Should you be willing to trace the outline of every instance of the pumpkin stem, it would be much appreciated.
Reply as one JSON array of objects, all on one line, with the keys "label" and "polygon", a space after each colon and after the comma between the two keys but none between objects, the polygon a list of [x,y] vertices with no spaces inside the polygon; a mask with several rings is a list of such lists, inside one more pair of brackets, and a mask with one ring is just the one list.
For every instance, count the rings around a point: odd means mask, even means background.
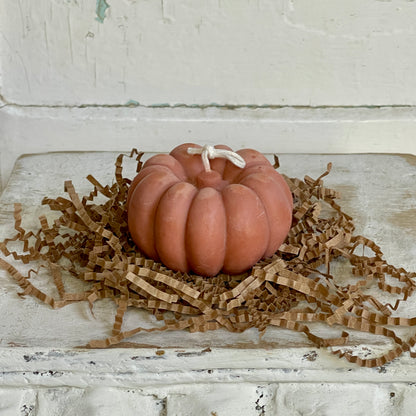
[{"label": "pumpkin stem", "polygon": [[211,170],[209,159],[220,158],[225,158],[230,161],[235,165],[240,168],[244,168],[246,164],[245,160],[238,154],[229,150],[223,149],[218,149],[213,146],[209,145],[205,145],[202,147],[189,147],[187,150],[188,154],[200,154],[202,159],[203,164],[206,172],[212,171]]}]

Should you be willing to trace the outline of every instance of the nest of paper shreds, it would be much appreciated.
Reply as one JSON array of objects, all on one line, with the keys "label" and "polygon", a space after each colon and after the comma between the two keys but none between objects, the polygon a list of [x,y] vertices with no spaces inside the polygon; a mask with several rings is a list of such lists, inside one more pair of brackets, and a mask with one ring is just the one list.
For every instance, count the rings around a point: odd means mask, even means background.
[{"label": "nest of paper shreds", "polygon": [[[248,272],[235,276],[220,274],[212,278],[175,272],[143,256],[129,237],[125,202],[131,180],[122,176],[123,154],[116,159],[115,184],[103,186],[91,176],[86,177],[93,184],[93,191],[80,199],[70,180],[64,184],[69,198],[44,199],[42,203],[61,215],[51,226],[44,215],[40,217],[40,228],[38,232],[26,232],[21,226],[21,206],[16,204],[14,212],[16,235],[0,243],[0,248],[4,255],[25,263],[36,261],[48,268],[59,295],[58,300],[49,296],[32,285],[30,273],[25,277],[11,264],[0,258],[0,266],[8,271],[24,291],[20,295],[31,295],[54,308],[59,308],[74,302],[87,301],[92,309],[95,300],[110,298],[117,304],[112,336],[101,340],[91,340],[87,346],[93,348],[105,348],[118,343],[142,331],[188,330],[194,333],[224,328],[232,332],[242,332],[255,326],[262,334],[270,325],[301,332],[317,347],[333,347],[347,344],[348,337],[347,329],[362,331],[391,338],[394,346],[385,354],[376,358],[362,358],[342,349],[331,348],[333,353],[361,366],[371,367],[380,366],[408,351],[416,344],[416,335],[400,338],[391,327],[416,326],[416,318],[393,317],[392,312],[414,292],[416,275],[386,263],[381,250],[374,242],[362,236],[353,234],[354,226],[352,218],[343,211],[336,201],[340,196],[336,191],[324,187],[322,178],[329,173],[331,166],[316,180],[306,176],[303,180],[285,177],[294,197],[293,223],[287,239],[273,257],[260,261]],[[129,307],[145,310],[164,321],[162,326],[122,331],[123,317]],[[340,285],[330,271],[331,262],[340,257],[349,262],[354,283]],[[336,338],[323,338],[311,332],[310,325],[313,321],[340,328],[341,335]],[[87,290],[79,293],[70,293],[65,290],[65,277],[67,273],[90,284]],[[365,293],[365,289],[374,284],[383,292],[398,296],[393,304],[383,303],[374,296]],[[22,241],[23,252],[10,251],[8,245],[12,242]],[[137,157],[137,172],[142,168],[141,154],[134,149],[129,157]],[[355,254],[365,247],[371,249],[372,256]],[[105,197],[105,202],[100,204],[95,202],[98,193]],[[321,208],[328,208],[331,215],[322,215]],[[388,278],[398,281],[397,286],[388,284]],[[279,161],[275,156],[275,169]]]}]

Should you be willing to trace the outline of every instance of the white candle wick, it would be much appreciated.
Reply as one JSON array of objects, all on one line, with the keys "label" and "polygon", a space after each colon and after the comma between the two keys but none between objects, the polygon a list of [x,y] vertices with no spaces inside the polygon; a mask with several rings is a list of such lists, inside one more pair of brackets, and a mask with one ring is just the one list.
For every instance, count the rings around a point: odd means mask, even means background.
[{"label": "white candle wick", "polygon": [[246,164],[245,160],[238,154],[232,151],[224,149],[218,149],[213,146],[209,145],[205,145],[202,147],[189,147],[187,150],[188,154],[201,154],[202,160],[204,167],[207,172],[211,170],[209,159],[224,158],[230,161],[235,165],[240,168],[244,168]]}]

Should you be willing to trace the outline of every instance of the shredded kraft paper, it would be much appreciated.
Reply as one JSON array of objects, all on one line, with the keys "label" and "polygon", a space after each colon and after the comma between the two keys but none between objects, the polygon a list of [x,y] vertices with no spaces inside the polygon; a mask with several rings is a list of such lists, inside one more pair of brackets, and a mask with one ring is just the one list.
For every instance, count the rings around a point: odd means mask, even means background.
[{"label": "shredded kraft paper", "polygon": [[[364,367],[381,366],[408,351],[412,357],[416,356],[410,349],[416,342],[416,334],[403,339],[395,334],[394,328],[416,326],[416,318],[393,317],[392,312],[414,292],[416,275],[386,263],[381,250],[374,242],[362,236],[354,235],[353,219],[343,211],[336,201],[340,196],[336,191],[324,187],[323,178],[330,173],[331,166],[316,180],[306,176],[303,180],[285,177],[294,197],[293,224],[286,241],[272,257],[258,263],[248,272],[235,276],[220,274],[212,278],[174,272],[142,255],[129,237],[125,205],[130,179],[124,178],[122,171],[123,154],[116,159],[115,184],[103,186],[91,176],[86,177],[93,184],[93,192],[81,198],[69,180],[64,185],[69,198],[44,199],[43,204],[60,213],[54,224],[49,224],[45,216],[40,217],[40,229],[35,233],[25,231],[21,226],[21,206],[16,203],[14,214],[16,235],[0,243],[1,253],[23,263],[36,262],[47,268],[60,297],[56,300],[42,292],[29,280],[33,271],[24,277],[11,263],[0,258],[0,267],[8,271],[23,290],[22,296],[31,295],[54,308],[60,308],[73,302],[87,301],[92,309],[95,300],[110,298],[118,305],[111,338],[89,341],[87,348],[105,348],[116,344],[140,332],[183,330],[199,332],[224,328],[232,332],[242,332],[251,327],[259,328],[261,335],[270,325],[304,333],[317,347],[333,347],[345,345],[348,341],[348,328],[390,338],[394,346],[383,355],[376,358],[362,358],[336,348],[330,348],[332,353]],[[163,321],[163,326],[149,329],[140,327],[126,331],[122,330],[124,314],[129,307],[147,310]],[[337,257],[349,262],[354,284],[339,285],[331,271],[331,263]],[[310,325],[313,321],[339,328],[340,336],[335,338],[323,338],[311,332]],[[87,290],[79,293],[68,293],[65,288],[65,277],[67,273],[89,284]],[[364,290],[373,285],[377,285],[380,291],[397,296],[394,304],[384,303]],[[142,168],[141,154],[134,149],[129,156],[137,159],[137,172]],[[10,251],[9,242],[22,242],[22,251]],[[372,257],[356,254],[364,251],[365,246],[372,251]],[[105,203],[94,203],[98,193],[105,197]],[[322,215],[322,208],[328,209],[331,215]],[[387,279],[397,281],[397,286],[388,284]],[[279,161],[275,156],[275,169]]]}]

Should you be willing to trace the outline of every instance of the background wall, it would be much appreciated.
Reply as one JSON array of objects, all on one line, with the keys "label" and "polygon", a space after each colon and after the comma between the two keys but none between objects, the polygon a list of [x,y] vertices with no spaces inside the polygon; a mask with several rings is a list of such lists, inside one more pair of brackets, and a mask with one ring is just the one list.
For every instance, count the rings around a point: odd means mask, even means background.
[{"label": "background wall", "polygon": [[19,154],[61,150],[128,150],[135,147],[148,151],[167,151],[177,144],[189,140],[213,144],[226,143],[234,148],[253,147],[265,152],[387,152],[416,153],[416,1],[397,0],[259,0],[0,0],[0,173],[3,186]]}]

